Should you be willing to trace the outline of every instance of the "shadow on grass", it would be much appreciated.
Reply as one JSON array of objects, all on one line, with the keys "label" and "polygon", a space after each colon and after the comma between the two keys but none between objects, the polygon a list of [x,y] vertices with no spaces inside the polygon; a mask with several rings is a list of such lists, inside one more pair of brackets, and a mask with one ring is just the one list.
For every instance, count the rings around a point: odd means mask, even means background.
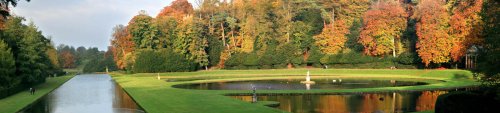
[{"label": "shadow on grass", "polygon": [[470,76],[465,75],[467,74],[461,73],[454,73],[453,75],[453,79],[470,79]]}]

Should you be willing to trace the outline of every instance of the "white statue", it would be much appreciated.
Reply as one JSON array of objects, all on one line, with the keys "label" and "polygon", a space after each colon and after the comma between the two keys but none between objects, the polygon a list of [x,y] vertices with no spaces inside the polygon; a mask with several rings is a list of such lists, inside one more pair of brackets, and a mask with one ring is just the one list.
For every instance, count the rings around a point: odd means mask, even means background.
[{"label": "white statue", "polygon": [[306,84],[314,84],[315,82],[310,80],[310,72],[308,71],[307,70],[306,81],[301,81],[301,83]]}]

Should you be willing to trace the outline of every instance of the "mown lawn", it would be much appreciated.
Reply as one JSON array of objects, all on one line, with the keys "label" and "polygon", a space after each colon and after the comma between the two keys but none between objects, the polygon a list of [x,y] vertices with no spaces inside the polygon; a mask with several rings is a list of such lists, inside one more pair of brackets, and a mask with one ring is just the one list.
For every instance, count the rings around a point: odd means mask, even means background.
[{"label": "mown lawn", "polygon": [[10,96],[6,98],[0,99],[0,113],[14,113],[19,111],[37,100],[42,97],[54,90],[73,77],[75,76],[73,75],[66,75],[68,76],[64,76],[52,78],[47,78],[47,80],[45,83],[35,86],[36,91],[35,95],[30,95],[29,90],[30,89],[26,89],[26,91],[20,92],[14,95]]},{"label": "mown lawn", "polygon": [[[141,106],[149,113],[162,113],[166,112],[185,113],[203,112],[204,113],[233,113],[237,112],[260,113],[278,113],[282,111],[257,104],[253,104],[224,96],[228,94],[250,94],[252,91],[240,90],[199,90],[179,89],[170,87],[173,85],[188,83],[226,81],[252,80],[275,79],[300,78],[304,78],[306,71],[311,70],[312,79],[325,77],[366,79],[370,78],[427,81],[432,84],[419,86],[390,87],[382,88],[365,88],[353,89],[331,90],[259,90],[258,94],[279,94],[284,93],[288,94],[293,93],[333,93],[374,92],[384,92],[416,90],[450,89],[460,87],[470,86],[480,84],[474,80],[473,81],[471,72],[460,70],[384,70],[362,69],[279,69],[277,70],[216,70],[208,71],[188,72],[160,73],[161,80],[157,80],[157,73],[124,74],[114,73],[113,77],[137,102]],[[178,81],[176,82],[166,82],[166,80]],[[446,81],[444,82],[436,82],[438,81]]]}]

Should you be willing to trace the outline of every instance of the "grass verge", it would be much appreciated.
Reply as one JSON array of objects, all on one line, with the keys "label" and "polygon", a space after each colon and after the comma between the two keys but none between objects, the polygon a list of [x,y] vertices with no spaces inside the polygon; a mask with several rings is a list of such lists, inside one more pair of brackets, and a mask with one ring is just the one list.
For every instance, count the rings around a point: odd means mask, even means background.
[{"label": "grass verge", "polygon": [[[258,94],[325,94],[367,92],[409,91],[445,89],[478,85],[479,83],[472,79],[472,75],[470,71],[456,70],[386,70],[364,69],[279,69],[277,70],[218,70],[208,71],[188,72],[160,73],[161,80],[157,80],[157,73],[144,73],[128,75],[116,73],[112,74],[114,79],[129,93],[132,98],[149,113],[161,113],[165,112],[188,113],[198,112],[209,113],[224,113],[245,112],[274,113],[285,112],[279,110],[267,107],[257,104],[248,103],[224,96],[234,94],[250,94],[251,90],[195,90],[171,88],[174,85],[189,83],[225,81],[253,80],[276,79],[303,78],[308,70],[310,70],[312,78],[328,77],[349,78],[370,78],[393,79],[413,79],[435,81],[446,81],[444,82],[433,82],[429,85],[415,86],[391,87],[332,90],[259,90]],[[167,80],[173,80],[178,82],[164,82]]]},{"label": "grass verge", "polygon": [[67,76],[63,76],[52,78],[47,78],[47,80],[45,83],[35,86],[36,91],[35,95],[30,95],[30,94],[27,88],[26,91],[24,91],[20,92],[14,95],[12,95],[6,98],[0,99],[0,113],[13,113],[17,112],[36,101],[40,98],[44,96],[63,84],[64,83],[73,77],[75,76],[73,75],[69,75]]}]

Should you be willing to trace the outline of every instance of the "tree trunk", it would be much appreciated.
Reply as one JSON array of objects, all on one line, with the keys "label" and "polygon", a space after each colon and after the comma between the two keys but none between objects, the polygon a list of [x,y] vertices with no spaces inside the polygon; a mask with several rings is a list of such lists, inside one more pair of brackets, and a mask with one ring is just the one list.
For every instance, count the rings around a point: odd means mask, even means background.
[{"label": "tree trunk", "polygon": [[393,46],[393,52],[392,50],[393,57],[396,57],[396,48],[395,39],[393,36],[392,40]]},{"label": "tree trunk", "polygon": [[225,33],[224,29],[223,22],[219,25],[221,25],[222,34],[223,46],[226,46]]}]

